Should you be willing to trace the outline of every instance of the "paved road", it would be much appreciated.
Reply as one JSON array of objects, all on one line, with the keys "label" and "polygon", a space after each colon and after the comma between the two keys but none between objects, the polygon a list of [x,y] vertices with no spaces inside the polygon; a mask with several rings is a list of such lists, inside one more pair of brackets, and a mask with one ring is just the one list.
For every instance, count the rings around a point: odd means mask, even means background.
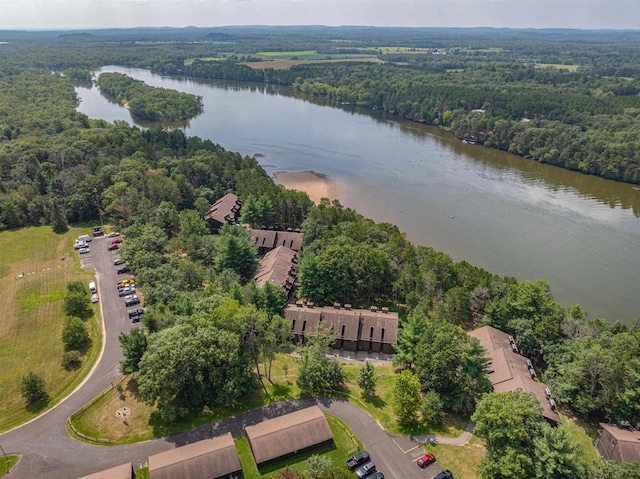
[{"label": "paved road", "polygon": [[390,479],[428,479],[442,470],[436,463],[425,470],[420,470],[414,461],[423,453],[422,448],[405,437],[395,437],[383,430],[374,419],[357,407],[342,400],[323,398],[306,398],[271,405],[181,433],[133,445],[119,446],[97,446],[76,441],[67,435],[65,425],[67,417],[109,386],[119,376],[118,364],[122,357],[118,337],[121,331],[129,331],[133,326],[128,320],[123,300],[117,294],[115,283],[125,277],[116,274],[113,260],[118,257],[117,251],[109,252],[106,248],[108,238],[96,238],[91,245],[91,253],[82,258],[83,267],[96,267],[99,293],[105,330],[105,345],[103,354],[93,373],[84,384],[55,408],[29,423],[0,436],[0,442],[7,454],[21,454],[21,460],[8,477],[17,479],[22,478],[71,479],[131,461],[136,468],[147,464],[148,456],[196,441],[230,432],[236,437],[244,436],[244,427],[318,403],[324,411],[343,419],[362,441],[379,469]]}]

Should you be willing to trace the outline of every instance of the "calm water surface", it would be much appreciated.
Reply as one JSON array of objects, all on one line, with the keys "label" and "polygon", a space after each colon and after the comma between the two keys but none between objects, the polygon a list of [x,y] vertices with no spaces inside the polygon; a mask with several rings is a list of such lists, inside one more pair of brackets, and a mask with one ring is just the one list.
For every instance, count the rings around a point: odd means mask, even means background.
[{"label": "calm water surface", "polygon": [[[450,254],[455,260],[465,260],[499,274],[513,276],[521,280],[544,278],[550,282],[555,299],[565,305],[580,304],[593,317],[627,321],[640,315],[640,191],[638,187],[571,172],[482,147],[463,144],[443,130],[352,107],[303,98],[284,87],[156,76],[145,70],[107,67],[101,71],[121,71],[150,84],[203,96],[204,113],[183,126],[188,134],[208,138],[228,149],[247,155],[262,154],[258,160],[268,172],[311,170],[326,174],[340,183],[344,192],[344,204],[379,222],[388,221],[398,225],[414,243],[426,244]],[[105,99],[96,89],[77,88],[81,111],[93,118],[134,122],[126,109]]]}]

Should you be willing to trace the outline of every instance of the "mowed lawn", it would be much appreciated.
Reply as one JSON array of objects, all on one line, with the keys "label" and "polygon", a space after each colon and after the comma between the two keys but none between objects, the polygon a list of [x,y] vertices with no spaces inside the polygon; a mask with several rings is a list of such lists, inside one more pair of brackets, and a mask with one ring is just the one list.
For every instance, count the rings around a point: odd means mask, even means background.
[{"label": "mowed lawn", "polygon": [[[86,321],[94,344],[85,356],[82,367],[74,371],[66,371],[60,364],[64,352],[61,337],[64,316],[63,301],[67,283],[76,280],[87,282],[92,280],[94,271],[80,269],[79,255],[73,250],[74,239],[79,235],[88,233],[89,228],[73,228],[64,235],[54,234],[49,226],[24,228],[16,231],[0,232],[0,312],[0,390],[0,433],[30,419],[57,402],[73,390],[90,369],[97,356],[101,346],[101,330],[98,307],[93,318]],[[27,411],[20,390],[21,377],[31,370],[45,379],[50,402],[40,411]]]}]

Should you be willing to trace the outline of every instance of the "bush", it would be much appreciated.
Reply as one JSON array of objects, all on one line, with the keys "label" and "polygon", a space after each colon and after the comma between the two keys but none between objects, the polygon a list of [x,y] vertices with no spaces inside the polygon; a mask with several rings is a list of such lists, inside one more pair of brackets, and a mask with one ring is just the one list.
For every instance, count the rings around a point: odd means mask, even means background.
[{"label": "bush", "polygon": [[32,406],[42,402],[45,402],[48,398],[45,388],[46,384],[43,378],[32,372],[28,373],[22,377],[20,391],[28,406]]},{"label": "bush", "polygon": [[62,359],[61,363],[62,367],[68,371],[78,369],[82,363],[82,357],[80,352],[76,350],[72,350],[64,353]]}]

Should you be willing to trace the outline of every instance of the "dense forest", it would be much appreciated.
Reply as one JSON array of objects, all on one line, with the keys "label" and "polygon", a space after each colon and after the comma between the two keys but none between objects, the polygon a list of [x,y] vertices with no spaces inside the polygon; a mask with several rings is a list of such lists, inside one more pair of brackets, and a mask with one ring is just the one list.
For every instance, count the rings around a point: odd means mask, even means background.
[{"label": "dense forest", "polygon": [[171,122],[184,121],[192,118],[202,112],[202,99],[194,95],[167,89],[149,86],[140,81],[119,73],[103,73],[99,77],[97,82],[102,93],[114,98],[117,102],[126,106],[134,116],[145,120]]},{"label": "dense forest", "polygon": [[[562,407],[588,420],[640,421],[640,319],[627,325],[589,318],[578,305],[566,309],[555,301],[547,283],[501,277],[423,245],[412,245],[398,228],[388,223],[377,224],[337,202],[313,205],[306,194],[278,188],[254,160],[178,130],[148,129],[91,119],[77,112],[73,81],[86,81],[88,68],[109,62],[169,70],[193,56],[220,47],[220,43],[161,45],[97,45],[90,54],[78,45],[79,38],[58,38],[55,51],[34,41],[0,50],[0,230],[25,226],[97,220],[100,212],[126,235],[120,253],[135,273],[147,310],[144,316],[145,331],[121,336],[125,357],[123,372],[137,372],[141,398],[156,404],[165,419],[177,419],[195,411],[235,403],[259,387],[275,354],[289,344],[289,330],[278,314],[286,302],[285,292],[270,284],[260,290],[251,279],[257,265],[255,251],[243,227],[224,227],[220,235],[211,236],[202,217],[213,201],[233,191],[250,207],[251,221],[275,227],[303,228],[305,246],[299,262],[297,297],[324,305],[337,301],[357,306],[386,305],[400,313],[401,328],[396,347],[395,366],[417,380],[418,391],[448,411],[470,415],[488,388],[481,348],[463,332],[486,323],[516,336],[521,350],[541,373]],[[487,142],[498,135],[534,151],[546,148],[545,141],[574,142],[587,152],[596,139],[601,148],[592,158],[595,173],[615,172],[637,182],[638,160],[615,156],[616,143],[638,152],[638,122],[632,122],[637,94],[632,91],[639,78],[630,63],[625,79],[599,78],[600,56],[595,52],[576,73],[487,62],[492,53],[480,52],[477,67],[467,72],[431,72],[418,60],[407,65],[330,64],[258,72],[233,60],[190,63],[202,76],[227,71],[234,75],[264,75],[263,81],[289,82],[320,96],[346,94],[345,99],[395,111],[405,95],[428,96],[401,114],[418,111],[476,141]],[[495,476],[487,464],[482,477],[548,477],[543,470],[536,471],[532,454],[559,439],[538,423],[526,398],[513,397],[531,431],[518,454],[530,462],[525,476]],[[546,54],[514,41],[518,55],[538,55],[548,61],[567,61],[567,51],[552,53],[557,46],[550,40]],[[597,477],[626,477],[624,467],[605,465]],[[566,477],[590,477],[592,470],[575,463]],[[291,48],[292,40],[271,35],[268,44]],[[501,405],[483,401],[486,407],[476,412],[479,419]],[[609,65],[613,77],[627,65],[618,58]],[[344,379],[335,363],[330,375],[339,384]],[[442,63],[457,55],[428,55]],[[627,95],[602,88],[631,87]],[[549,119],[551,103],[564,111]],[[587,94],[590,88],[601,89],[602,95]],[[526,143],[539,134],[542,144]],[[437,101],[446,101],[450,108],[442,110]],[[509,73],[523,81],[507,82]],[[620,55],[634,55],[632,45]],[[447,88],[449,75],[457,88]],[[480,79],[494,85],[476,86]],[[488,440],[490,447],[507,447]],[[470,49],[460,54],[475,58]],[[387,94],[371,94],[382,87]]]}]

